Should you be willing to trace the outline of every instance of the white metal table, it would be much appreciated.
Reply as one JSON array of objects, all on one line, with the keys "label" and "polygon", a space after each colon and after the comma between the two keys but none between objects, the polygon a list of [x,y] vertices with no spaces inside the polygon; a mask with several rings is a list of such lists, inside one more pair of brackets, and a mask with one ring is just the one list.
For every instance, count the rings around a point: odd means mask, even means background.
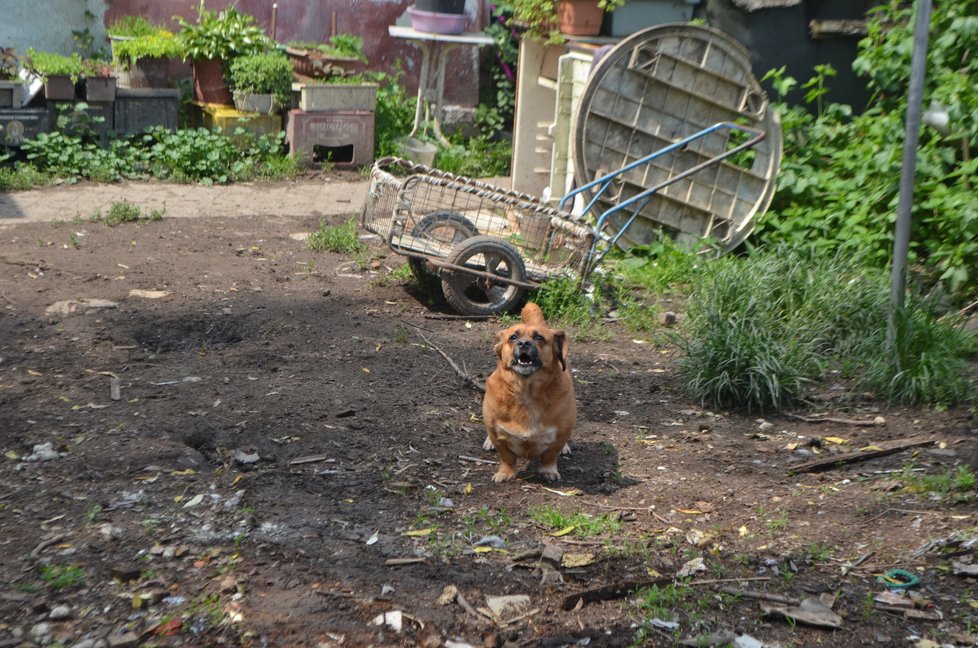
[{"label": "white metal table", "polygon": [[[439,120],[443,98],[445,70],[448,53],[461,46],[478,46],[494,44],[491,37],[479,32],[472,32],[454,35],[424,32],[405,26],[392,25],[388,28],[390,36],[410,40],[421,49],[422,55],[414,122],[410,136],[414,136],[422,123],[422,113],[427,103],[434,102],[435,110],[431,119],[436,137],[444,144],[450,143],[441,131]],[[437,57],[435,70],[432,65],[432,56]],[[426,111],[425,119],[430,118]]]}]

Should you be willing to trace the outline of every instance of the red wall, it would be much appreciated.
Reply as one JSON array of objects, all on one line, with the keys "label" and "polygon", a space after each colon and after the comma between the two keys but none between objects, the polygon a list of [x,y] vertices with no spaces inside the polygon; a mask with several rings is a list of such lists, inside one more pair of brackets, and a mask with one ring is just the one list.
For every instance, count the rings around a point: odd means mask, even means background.
[{"label": "red wall", "polygon": [[[392,72],[397,61],[401,60],[404,73],[399,82],[413,95],[416,91],[421,60],[420,49],[406,40],[389,37],[388,29],[414,0],[278,0],[275,36],[280,43],[291,41],[321,41],[336,33],[352,33],[362,37],[370,69]],[[155,22],[165,24],[175,31],[180,29],[173,16],[181,15],[193,22],[197,15],[199,0],[111,0],[105,14],[106,25],[123,15],[142,15]],[[472,106],[478,104],[478,72],[474,48],[464,48],[470,51],[463,64],[451,64],[457,57],[451,57],[446,72],[445,103]],[[270,36],[272,25],[272,0],[207,0],[206,7],[210,10],[218,10],[234,5],[238,10],[255,16]]]}]

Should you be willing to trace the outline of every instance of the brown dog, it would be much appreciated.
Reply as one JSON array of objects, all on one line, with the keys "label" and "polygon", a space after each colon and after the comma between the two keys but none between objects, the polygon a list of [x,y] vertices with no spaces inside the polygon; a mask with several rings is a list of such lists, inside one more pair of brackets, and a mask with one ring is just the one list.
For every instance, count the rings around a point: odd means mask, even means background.
[{"label": "brown dog", "polygon": [[489,440],[498,452],[501,466],[491,479],[496,483],[515,478],[517,458],[540,459],[539,473],[547,480],[561,479],[557,467],[557,458],[570,436],[576,420],[576,405],[571,370],[567,360],[568,347],[565,332],[549,329],[538,304],[529,303],[522,309],[521,322],[496,334],[494,344],[498,365],[487,381],[483,412]]}]

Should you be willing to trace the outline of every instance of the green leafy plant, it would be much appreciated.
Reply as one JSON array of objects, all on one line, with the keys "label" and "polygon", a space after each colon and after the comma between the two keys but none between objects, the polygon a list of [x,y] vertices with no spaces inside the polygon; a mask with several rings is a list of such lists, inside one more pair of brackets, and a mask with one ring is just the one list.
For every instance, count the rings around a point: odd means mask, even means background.
[{"label": "green leafy plant", "polygon": [[375,112],[375,150],[377,158],[403,154],[398,141],[410,132],[415,114],[414,106],[404,87],[398,82],[403,72],[398,63],[392,73],[375,73],[370,76],[378,85],[377,100]]},{"label": "green leafy plant", "polygon": [[183,59],[190,60],[217,59],[228,61],[236,57],[259,53],[269,49],[270,41],[253,16],[239,12],[233,7],[218,12],[207,10],[202,0],[198,9],[197,23],[191,23],[181,16],[176,18],[182,29],[177,35],[182,51]]},{"label": "green leafy plant", "polygon": [[132,38],[153,35],[158,33],[164,28],[160,25],[154,24],[142,16],[132,15],[125,15],[115,19],[106,29],[106,33],[111,36],[127,38]]},{"label": "green leafy plant", "polygon": [[237,57],[230,64],[230,79],[232,88],[236,92],[255,94],[270,94],[274,96],[276,104],[281,107],[289,106],[291,99],[293,70],[292,65],[287,56],[279,52],[268,52]]},{"label": "green leafy plant", "polygon": [[[526,28],[524,36],[549,44],[560,44],[564,39],[558,28],[558,7],[560,0],[512,0],[514,22]],[[596,5],[605,12],[610,12],[624,4],[626,0],[597,0]]]},{"label": "green leafy plant", "polygon": [[84,68],[81,56],[77,53],[67,56],[54,52],[38,51],[29,47],[27,58],[25,62],[25,68],[45,80],[52,76],[69,76],[75,83],[81,78]]}]

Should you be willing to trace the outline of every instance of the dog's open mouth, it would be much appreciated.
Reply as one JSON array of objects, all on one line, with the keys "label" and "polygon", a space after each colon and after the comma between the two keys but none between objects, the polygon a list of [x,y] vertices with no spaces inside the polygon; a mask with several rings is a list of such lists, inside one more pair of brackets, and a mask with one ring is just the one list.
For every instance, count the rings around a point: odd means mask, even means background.
[{"label": "dog's open mouth", "polygon": [[535,349],[524,349],[522,350],[514,350],[511,367],[516,373],[526,376],[531,374],[542,367],[539,356]]}]

